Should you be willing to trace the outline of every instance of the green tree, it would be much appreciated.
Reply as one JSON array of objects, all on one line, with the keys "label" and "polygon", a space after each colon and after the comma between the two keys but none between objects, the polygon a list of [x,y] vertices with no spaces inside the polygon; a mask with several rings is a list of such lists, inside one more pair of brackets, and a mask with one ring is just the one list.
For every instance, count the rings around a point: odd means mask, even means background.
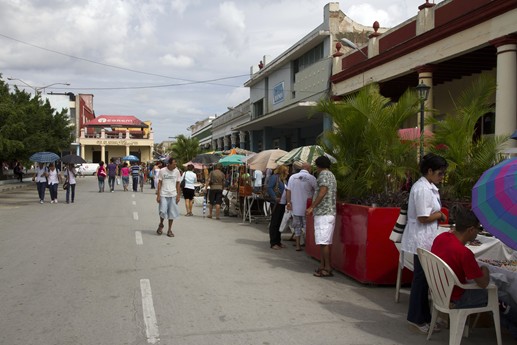
[{"label": "green tree", "polygon": [[70,122],[65,110],[58,112],[50,106],[47,99],[44,103],[39,94],[34,97],[30,94],[15,88],[14,92],[10,92],[7,84],[0,78],[0,161],[7,161],[20,160],[26,162],[32,153],[43,151],[59,152],[69,147],[73,139],[73,126]]},{"label": "green tree", "polygon": [[194,157],[201,152],[199,144],[199,140],[196,138],[188,138],[182,134],[176,137],[176,141],[172,144],[170,149],[172,153],[173,157],[175,157],[179,166],[190,161]]},{"label": "green tree", "polygon": [[337,163],[332,166],[338,180],[338,193],[343,200],[358,202],[373,197],[374,202],[384,205],[393,202],[385,195],[400,191],[401,183],[405,177],[406,172],[416,172],[417,162],[416,156],[418,148],[412,143],[406,143],[401,141],[398,135],[398,130],[409,117],[414,116],[418,111],[419,102],[415,92],[411,90],[406,91],[396,103],[381,95],[377,84],[369,84],[363,88],[356,94],[346,97],[341,103],[328,100],[319,101],[318,111],[328,114],[333,121],[334,130],[325,132],[321,141],[322,146],[337,159]]},{"label": "green tree", "polygon": [[501,158],[498,153],[502,148],[502,144],[509,138],[498,136],[483,136],[476,138],[475,134],[478,121],[484,115],[494,111],[493,101],[496,88],[496,83],[493,77],[482,75],[472,82],[471,86],[463,91],[457,99],[453,101],[455,108],[453,114],[448,114],[442,119],[435,115],[428,120],[430,124],[434,125],[434,134],[431,140],[432,147],[431,151],[443,156],[449,163],[445,185],[440,189],[444,199],[467,201],[471,199],[471,190],[483,172],[499,162]]}]

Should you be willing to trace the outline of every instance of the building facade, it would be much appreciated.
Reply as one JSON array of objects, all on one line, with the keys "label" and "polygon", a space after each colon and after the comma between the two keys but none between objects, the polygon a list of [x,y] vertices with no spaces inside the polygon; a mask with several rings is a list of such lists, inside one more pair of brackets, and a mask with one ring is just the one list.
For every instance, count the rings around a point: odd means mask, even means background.
[{"label": "building facade", "polygon": [[237,147],[243,149],[250,149],[250,134],[246,131],[238,131],[234,129],[249,122],[250,118],[250,104],[249,99],[234,107],[229,107],[228,111],[217,117],[212,122],[212,142],[211,147],[216,151],[222,151]]}]

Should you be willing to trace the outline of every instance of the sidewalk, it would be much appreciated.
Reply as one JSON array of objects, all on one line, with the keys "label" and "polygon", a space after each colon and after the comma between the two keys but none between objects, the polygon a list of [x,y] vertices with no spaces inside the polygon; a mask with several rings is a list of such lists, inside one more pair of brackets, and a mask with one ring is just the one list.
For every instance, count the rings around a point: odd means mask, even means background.
[{"label": "sidewalk", "polygon": [[26,177],[28,178],[23,178],[23,182],[20,182],[16,179],[14,179],[0,180],[0,193],[13,190],[22,188],[26,188],[32,186],[35,188],[35,184],[32,180],[32,177]]}]

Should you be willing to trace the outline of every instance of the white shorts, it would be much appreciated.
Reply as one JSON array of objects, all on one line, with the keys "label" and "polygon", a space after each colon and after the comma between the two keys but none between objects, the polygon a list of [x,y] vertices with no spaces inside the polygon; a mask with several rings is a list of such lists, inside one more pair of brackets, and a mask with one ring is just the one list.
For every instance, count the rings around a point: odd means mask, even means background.
[{"label": "white shorts", "polygon": [[335,215],[328,215],[316,216],[315,214],[314,219],[315,241],[316,245],[328,245],[332,244],[332,239],[335,226]]},{"label": "white shorts", "polygon": [[159,214],[160,218],[169,219],[175,219],[179,217],[180,215],[179,208],[177,204],[176,203],[176,197],[162,197],[160,198],[159,209]]}]

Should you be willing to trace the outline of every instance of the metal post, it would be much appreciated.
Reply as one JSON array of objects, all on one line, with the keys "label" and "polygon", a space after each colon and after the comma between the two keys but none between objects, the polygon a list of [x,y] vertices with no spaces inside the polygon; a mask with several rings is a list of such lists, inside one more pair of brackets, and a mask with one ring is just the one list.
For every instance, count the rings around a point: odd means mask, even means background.
[{"label": "metal post", "polygon": [[420,161],[421,161],[424,155],[424,127],[425,107],[425,100],[421,99],[420,102]]}]

